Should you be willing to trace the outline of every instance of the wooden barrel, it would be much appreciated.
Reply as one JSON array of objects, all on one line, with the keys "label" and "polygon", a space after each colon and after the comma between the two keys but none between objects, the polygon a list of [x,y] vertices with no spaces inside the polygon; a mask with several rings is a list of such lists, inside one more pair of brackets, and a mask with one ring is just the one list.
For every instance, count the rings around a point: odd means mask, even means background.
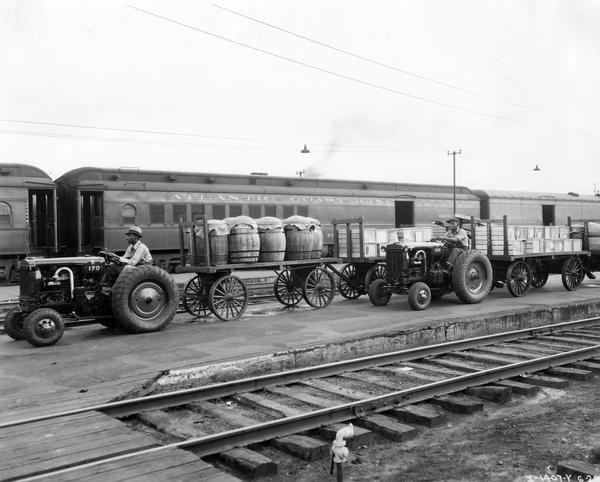
[{"label": "wooden barrel", "polygon": [[259,261],[264,262],[279,262],[285,260],[286,248],[286,237],[283,231],[280,229],[278,230],[272,230],[264,231],[259,233],[260,241],[260,248]]},{"label": "wooden barrel", "polygon": [[311,218],[306,218],[310,226],[310,230],[312,234],[313,240],[311,255],[311,259],[316,259],[321,258],[323,249],[323,233],[321,223],[317,219]]},{"label": "wooden barrel", "polygon": [[[228,264],[228,237],[229,229],[225,222],[220,220],[207,220],[207,227],[209,234],[210,258],[210,265]],[[194,228],[195,236],[195,259],[193,264],[200,265],[206,265],[204,230],[202,222],[198,221]]]},{"label": "wooden barrel", "polygon": [[212,231],[209,235],[210,243],[210,257],[211,265],[227,264],[229,255],[228,244],[228,235],[220,235],[216,234],[216,231]]},{"label": "wooden barrel", "polygon": [[248,263],[257,262],[259,258],[260,248],[260,240],[258,232],[251,227],[236,226],[231,229],[228,239],[229,258],[231,263]]},{"label": "wooden barrel", "polygon": [[306,229],[302,230],[295,226],[290,225],[285,227],[286,248],[285,255],[285,260],[302,260],[311,259],[313,243],[313,235],[310,230]]},{"label": "wooden barrel", "polygon": [[285,258],[285,254],[286,240],[282,225],[282,221],[274,217],[265,217],[256,220],[260,239],[260,249],[259,262],[282,262]]}]

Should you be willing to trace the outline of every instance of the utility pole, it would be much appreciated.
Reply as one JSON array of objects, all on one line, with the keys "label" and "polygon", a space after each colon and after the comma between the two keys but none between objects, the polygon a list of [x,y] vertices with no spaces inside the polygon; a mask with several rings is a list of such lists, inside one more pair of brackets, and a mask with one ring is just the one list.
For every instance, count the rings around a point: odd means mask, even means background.
[{"label": "utility pole", "polygon": [[461,149],[457,150],[459,151],[447,151],[447,155],[452,155],[453,159],[453,211],[452,216],[456,215],[456,168],[455,159],[457,154],[460,155],[461,153]]}]

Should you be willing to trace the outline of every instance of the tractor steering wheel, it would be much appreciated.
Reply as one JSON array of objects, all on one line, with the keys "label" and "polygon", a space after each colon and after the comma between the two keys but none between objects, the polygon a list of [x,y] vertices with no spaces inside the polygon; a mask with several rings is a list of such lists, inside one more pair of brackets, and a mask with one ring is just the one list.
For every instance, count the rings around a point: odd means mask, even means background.
[{"label": "tractor steering wheel", "polygon": [[99,255],[104,257],[105,258],[107,262],[111,262],[117,264],[122,264],[119,256],[111,252],[101,251],[100,250]]}]

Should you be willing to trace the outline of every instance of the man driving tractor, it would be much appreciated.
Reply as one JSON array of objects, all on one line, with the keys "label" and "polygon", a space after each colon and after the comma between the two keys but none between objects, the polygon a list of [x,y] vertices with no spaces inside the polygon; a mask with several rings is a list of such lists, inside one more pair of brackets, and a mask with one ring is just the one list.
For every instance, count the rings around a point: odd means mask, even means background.
[{"label": "man driving tractor", "polygon": [[141,266],[145,264],[152,264],[153,260],[149,249],[141,240],[143,236],[142,229],[135,225],[130,227],[125,234],[128,244],[126,251],[122,257],[112,253],[111,262],[101,283],[105,286],[111,286],[118,277],[125,266]]},{"label": "man driving tractor", "polygon": [[439,238],[446,241],[449,243],[449,247],[465,249],[468,247],[468,235],[466,231],[459,226],[459,220],[453,217],[447,220],[448,225],[447,229],[444,235]]}]

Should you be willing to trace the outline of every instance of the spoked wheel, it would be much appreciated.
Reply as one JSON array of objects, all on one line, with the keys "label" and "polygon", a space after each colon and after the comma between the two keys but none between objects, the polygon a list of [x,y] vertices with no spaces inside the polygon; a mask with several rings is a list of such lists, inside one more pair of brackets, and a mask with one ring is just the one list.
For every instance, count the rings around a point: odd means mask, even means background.
[{"label": "spoked wheel", "polygon": [[302,287],[296,282],[293,272],[289,268],[279,273],[274,284],[274,292],[275,296],[279,302],[287,306],[293,306],[299,303],[303,296]]},{"label": "spoked wheel", "polygon": [[330,304],[334,295],[335,284],[333,276],[325,269],[319,267],[312,269],[305,280],[303,288],[303,294],[304,298],[309,305],[315,308],[322,308]]},{"label": "spoked wheel", "polygon": [[563,285],[567,290],[572,291],[576,290],[579,286],[583,280],[585,273],[583,266],[579,258],[573,257],[569,257],[563,264],[561,277]]},{"label": "spoked wheel", "polygon": [[197,318],[203,318],[208,316],[211,314],[211,310],[209,302],[210,284],[199,276],[191,278],[186,284],[183,291],[183,306],[186,311]]},{"label": "spoked wheel", "polygon": [[372,282],[378,279],[385,279],[386,273],[386,269],[385,264],[378,263],[369,268],[365,277],[365,290],[368,292],[369,287]]},{"label": "spoked wheel", "polygon": [[58,342],[62,337],[64,333],[64,321],[61,315],[55,310],[47,308],[42,308],[32,311],[25,319],[23,325],[23,333],[28,342],[34,346],[49,346]]},{"label": "spoked wheel", "polygon": [[547,282],[549,275],[548,271],[544,267],[542,263],[537,262],[532,264],[531,269],[531,286],[534,288],[540,288],[544,286]]},{"label": "spoked wheel", "polygon": [[532,276],[530,266],[524,261],[515,261],[509,265],[506,276],[507,280],[507,287],[512,296],[519,297],[524,296],[530,288],[532,281]]},{"label": "spoked wheel", "polygon": [[215,281],[210,289],[209,300],[211,310],[218,318],[224,321],[228,321],[237,319],[245,312],[248,302],[248,295],[247,290],[242,280],[234,276],[226,275]]},{"label": "spoked wheel", "polygon": [[345,298],[350,300],[358,298],[364,291],[363,280],[359,277],[355,264],[348,264],[342,270],[339,282],[339,290],[341,295]]}]

